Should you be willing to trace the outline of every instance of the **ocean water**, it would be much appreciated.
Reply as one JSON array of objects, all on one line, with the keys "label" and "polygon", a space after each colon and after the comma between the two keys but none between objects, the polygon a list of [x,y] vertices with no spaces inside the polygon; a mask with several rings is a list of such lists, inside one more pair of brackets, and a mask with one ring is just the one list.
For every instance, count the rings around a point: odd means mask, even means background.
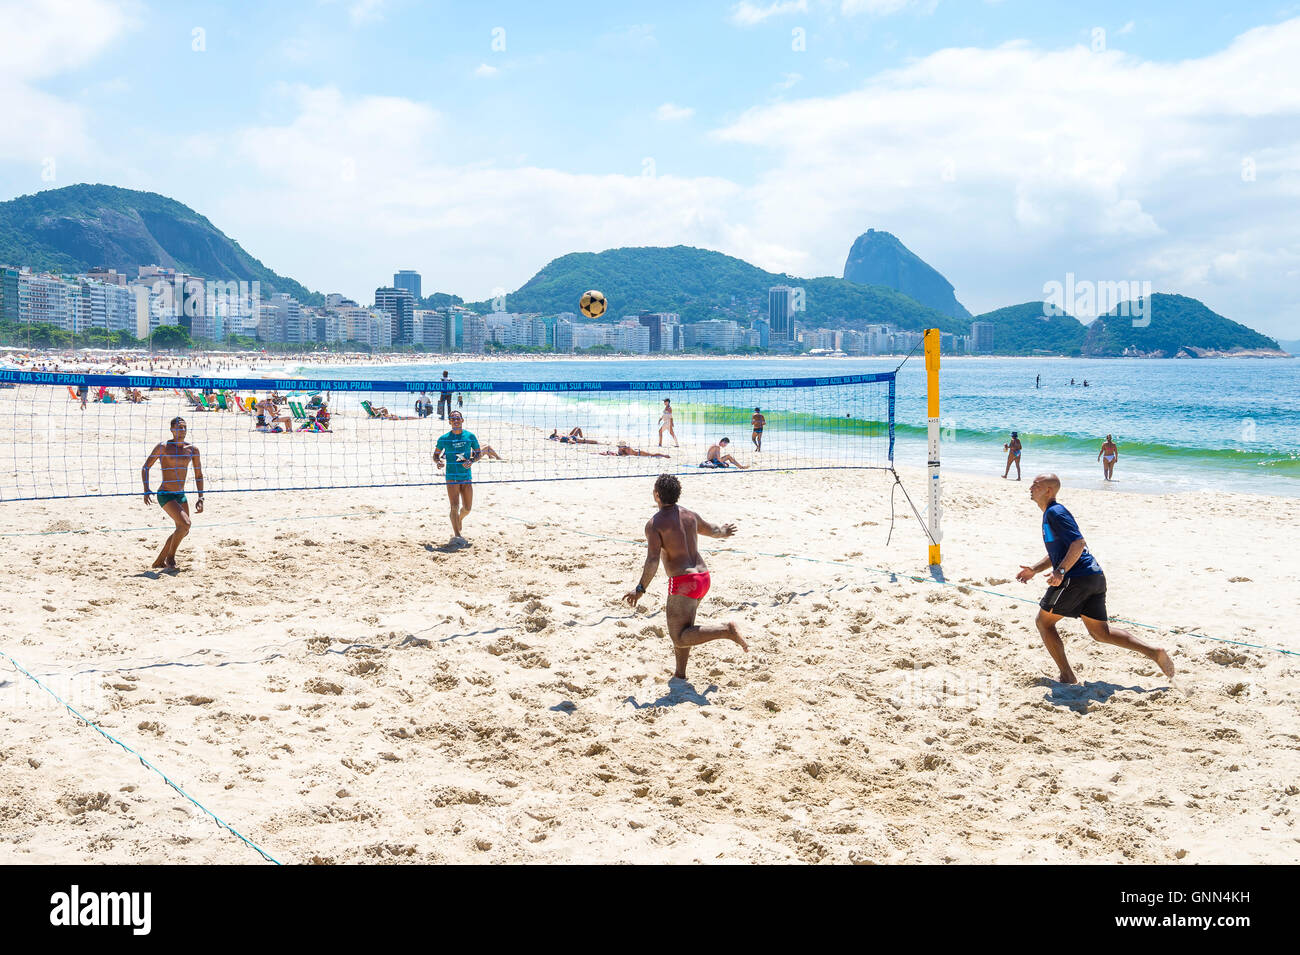
[{"label": "ocean water", "polygon": [[[941,370],[942,461],[946,470],[1001,475],[1007,457],[1002,449],[1012,429],[1021,434],[1025,478],[1046,469],[1057,472],[1068,486],[1151,492],[1222,490],[1300,496],[1300,360],[1221,359],[1209,360],[943,358]],[[899,358],[521,360],[479,361],[450,366],[457,380],[506,381],[669,380],[833,376],[891,370],[899,365]],[[901,366],[896,395],[896,460],[901,464],[925,466],[926,416],[924,362],[918,354]],[[764,392],[765,407],[799,413],[800,429],[843,417],[814,391]],[[333,370],[305,365],[300,372],[322,378],[434,379],[446,365],[437,363]],[[1104,483],[1097,453],[1106,434],[1113,434],[1121,452],[1113,483]],[[627,396],[639,404],[619,413],[657,415],[657,404],[647,396]],[[883,397],[853,406],[853,417],[883,408]],[[779,427],[769,427],[769,441],[779,436]]]}]

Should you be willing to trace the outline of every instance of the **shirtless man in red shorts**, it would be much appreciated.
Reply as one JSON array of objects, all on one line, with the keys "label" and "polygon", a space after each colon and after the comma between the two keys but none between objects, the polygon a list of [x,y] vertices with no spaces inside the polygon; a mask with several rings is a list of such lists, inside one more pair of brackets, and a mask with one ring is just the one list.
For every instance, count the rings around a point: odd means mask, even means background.
[{"label": "shirtless man in red shorts", "polygon": [[736,532],[735,524],[713,525],[694,512],[676,505],[682,489],[679,480],[673,475],[661,474],[655,482],[653,496],[659,510],[646,525],[647,555],[639,584],[622,599],[634,607],[656,574],[661,558],[669,581],[666,616],[676,658],[675,678],[684,680],[690,648],[712,640],[729,638],[747,652],[748,646],[735,623],[707,626],[694,625],[698,605],[710,588],[710,576],[698,548],[697,533],[714,538],[728,538]]}]

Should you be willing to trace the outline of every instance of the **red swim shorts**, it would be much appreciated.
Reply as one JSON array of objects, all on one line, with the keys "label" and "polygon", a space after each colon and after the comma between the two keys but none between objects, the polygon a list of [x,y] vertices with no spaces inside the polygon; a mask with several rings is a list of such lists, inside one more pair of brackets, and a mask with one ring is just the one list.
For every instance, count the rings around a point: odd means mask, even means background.
[{"label": "red swim shorts", "polygon": [[708,592],[710,588],[710,576],[708,572],[690,573],[669,578],[668,595],[680,595],[692,599],[702,599]]}]

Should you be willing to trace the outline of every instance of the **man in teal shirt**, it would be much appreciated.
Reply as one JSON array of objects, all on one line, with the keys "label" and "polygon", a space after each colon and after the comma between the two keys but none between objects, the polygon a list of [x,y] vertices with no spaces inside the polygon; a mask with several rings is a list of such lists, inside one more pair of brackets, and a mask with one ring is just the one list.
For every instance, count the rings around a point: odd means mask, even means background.
[{"label": "man in teal shirt", "polygon": [[454,534],[451,543],[462,546],[469,544],[461,535],[463,518],[471,511],[473,497],[471,468],[481,455],[479,442],[473,433],[463,430],[463,414],[459,411],[451,411],[448,416],[452,430],[439,438],[436,445],[434,459],[439,471],[446,467],[446,486],[450,504],[450,518]]}]

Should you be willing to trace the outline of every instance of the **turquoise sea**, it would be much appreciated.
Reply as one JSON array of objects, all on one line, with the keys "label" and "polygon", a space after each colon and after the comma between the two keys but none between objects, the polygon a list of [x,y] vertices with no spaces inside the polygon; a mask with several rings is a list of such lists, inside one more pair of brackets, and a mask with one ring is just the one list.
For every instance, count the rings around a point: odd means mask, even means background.
[{"label": "turquoise sea", "polygon": [[[1000,475],[1006,459],[1001,447],[1015,429],[1023,441],[1026,478],[1042,470],[1054,470],[1073,487],[1106,487],[1096,455],[1106,434],[1113,434],[1121,452],[1112,487],[1118,490],[1157,492],[1224,489],[1300,497],[1300,360],[1234,359],[1196,360],[943,358],[941,374],[942,459],[947,470]],[[831,376],[891,370],[899,365],[899,358],[507,360],[326,370],[305,365],[301,373],[324,378],[433,379],[447,366],[458,380],[531,381],[662,380]],[[898,377],[896,414],[897,462],[924,467],[926,424],[924,365],[919,354],[904,363]]]}]

